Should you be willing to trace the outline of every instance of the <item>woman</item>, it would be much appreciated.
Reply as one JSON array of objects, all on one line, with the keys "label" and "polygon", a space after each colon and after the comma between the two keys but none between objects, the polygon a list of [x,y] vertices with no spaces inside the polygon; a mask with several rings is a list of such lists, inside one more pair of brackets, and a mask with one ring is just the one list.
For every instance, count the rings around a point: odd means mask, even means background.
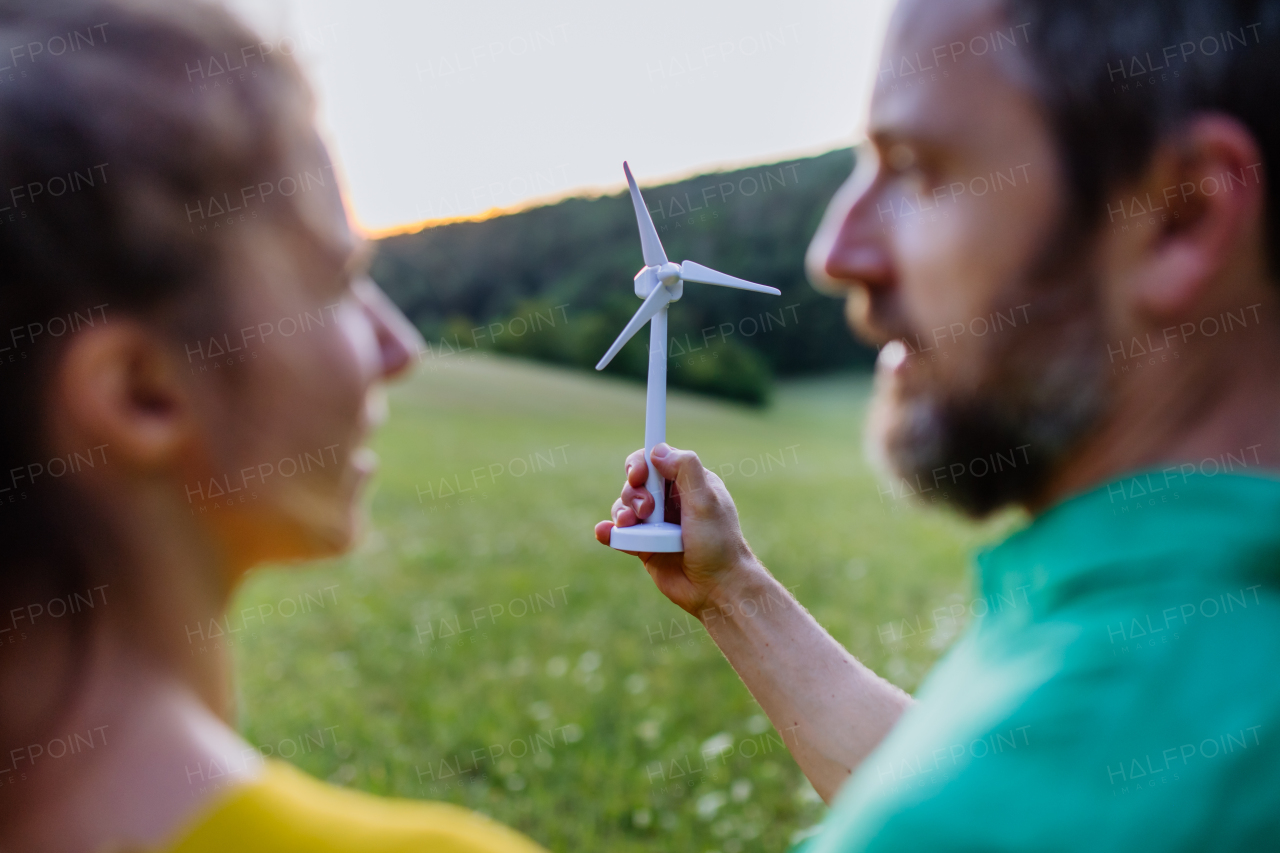
[{"label": "woman", "polygon": [[30,851],[181,850],[537,851],[536,845],[486,819],[450,806],[383,801],[323,785],[281,763],[265,762],[227,725],[233,713],[226,658],[188,653],[191,628],[219,619],[247,570],[265,561],[300,561],[342,553],[358,529],[357,497],[374,463],[363,443],[378,417],[377,384],[408,369],[417,345],[416,332],[360,270],[360,246],[349,230],[329,160],[312,126],[313,103],[296,67],[216,7],[185,2],[29,0],[0,6],[0,35],[10,67],[0,75],[0,402],[0,706],[0,849]]}]

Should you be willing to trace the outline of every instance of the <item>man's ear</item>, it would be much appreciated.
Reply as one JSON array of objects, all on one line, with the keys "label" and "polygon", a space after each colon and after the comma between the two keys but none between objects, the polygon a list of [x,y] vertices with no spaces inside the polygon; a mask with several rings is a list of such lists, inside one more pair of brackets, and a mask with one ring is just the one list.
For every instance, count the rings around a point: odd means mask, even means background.
[{"label": "man's ear", "polygon": [[96,329],[82,331],[71,337],[54,376],[53,400],[55,418],[62,421],[59,437],[77,446],[106,446],[111,461],[142,471],[153,471],[177,463],[193,437],[194,422],[191,404],[175,365],[162,340],[138,323],[122,321]]},{"label": "man's ear", "polygon": [[[1127,248],[1138,254],[1132,293],[1136,312],[1164,319],[1194,308],[1224,270],[1234,267],[1250,274],[1265,274],[1265,212],[1266,178],[1261,151],[1251,132],[1237,119],[1219,115],[1206,115],[1192,121],[1176,138],[1160,148],[1136,192],[1125,194],[1120,201],[1126,215],[1155,216],[1159,223]],[[1108,205],[1114,211],[1116,200]]]}]

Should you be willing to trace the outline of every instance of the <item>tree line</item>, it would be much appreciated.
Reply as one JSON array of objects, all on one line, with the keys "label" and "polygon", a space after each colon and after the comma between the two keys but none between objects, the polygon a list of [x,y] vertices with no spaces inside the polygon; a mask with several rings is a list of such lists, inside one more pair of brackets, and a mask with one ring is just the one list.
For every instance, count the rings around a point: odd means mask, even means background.
[{"label": "tree line", "polygon": [[[804,277],[804,253],[829,200],[852,171],[853,153],[848,148],[812,158],[705,175],[644,190],[645,199],[671,261],[694,260],[730,274],[781,288],[781,298],[689,283],[670,315],[669,381],[671,386],[757,405],[768,402],[773,377],[808,374],[873,364],[874,352],[851,338],[838,303],[815,292]],[[426,358],[447,358],[469,349],[490,349],[547,362],[592,369],[639,305],[631,279],[643,264],[633,209],[628,194],[590,198],[579,197],[478,222],[451,223],[379,240],[371,274],[422,332],[427,342]],[[643,380],[647,371],[647,329],[628,344],[607,371]]]}]

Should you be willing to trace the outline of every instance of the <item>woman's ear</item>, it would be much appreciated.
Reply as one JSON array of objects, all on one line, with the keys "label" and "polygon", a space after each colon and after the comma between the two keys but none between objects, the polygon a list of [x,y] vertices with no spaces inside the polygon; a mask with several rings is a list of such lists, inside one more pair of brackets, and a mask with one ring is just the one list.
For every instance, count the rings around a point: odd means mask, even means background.
[{"label": "woman's ear", "polygon": [[1173,142],[1158,151],[1144,180],[1131,199],[1126,196],[1118,204],[1151,211],[1151,216],[1160,218],[1159,224],[1130,245],[1137,253],[1132,295],[1136,310],[1163,319],[1194,308],[1226,268],[1247,262],[1254,255],[1261,274],[1265,264],[1264,218],[1266,183],[1262,154],[1252,133],[1238,119],[1210,114],[1195,120]]},{"label": "woman's ear", "polygon": [[194,420],[190,401],[174,362],[161,339],[140,324],[122,320],[108,326],[82,331],[71,338],[55,373],[51,399],[55,423],[60,422],[61,437],[73,446],[106,446],[106,455],[111,461],[140,471],[154,471],[179,463],[194,435]]}]

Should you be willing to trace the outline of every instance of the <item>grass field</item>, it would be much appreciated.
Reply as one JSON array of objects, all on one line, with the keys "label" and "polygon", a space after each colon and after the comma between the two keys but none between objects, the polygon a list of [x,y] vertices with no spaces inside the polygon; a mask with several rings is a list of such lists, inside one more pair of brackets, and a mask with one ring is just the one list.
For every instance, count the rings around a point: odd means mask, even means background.
[{"label": "grass field", "polygon": [[[594,543],[592,525],[606,514],[622,482],[622,458],[643,441],[643,387],[492,357],[427,366],[392,393],[392,416],[375,443],[383,462],[371,495],[372,530],[351,556],[302,571],[265,572],[250,581],[232,612],[257,608],[235,637],[243,732],[252,743],[330,781],[381,794],[447,800],[479,810],[530,835],[553,851],[781,851],[822,816],[823,807],[740,681],[697,624],[659,595],[638,562]],[[967,554],[995,533],[881,495],[859,449],[868,380],[854,376],[784,384],[765,412],[673,394],[668,435],[674,445],[692,448],[724,477],[739,506],[745,533],[760,557],[833,634],[869,665],[910,691],[957,632],[958,624],[935,613],[968,602]]]}]

